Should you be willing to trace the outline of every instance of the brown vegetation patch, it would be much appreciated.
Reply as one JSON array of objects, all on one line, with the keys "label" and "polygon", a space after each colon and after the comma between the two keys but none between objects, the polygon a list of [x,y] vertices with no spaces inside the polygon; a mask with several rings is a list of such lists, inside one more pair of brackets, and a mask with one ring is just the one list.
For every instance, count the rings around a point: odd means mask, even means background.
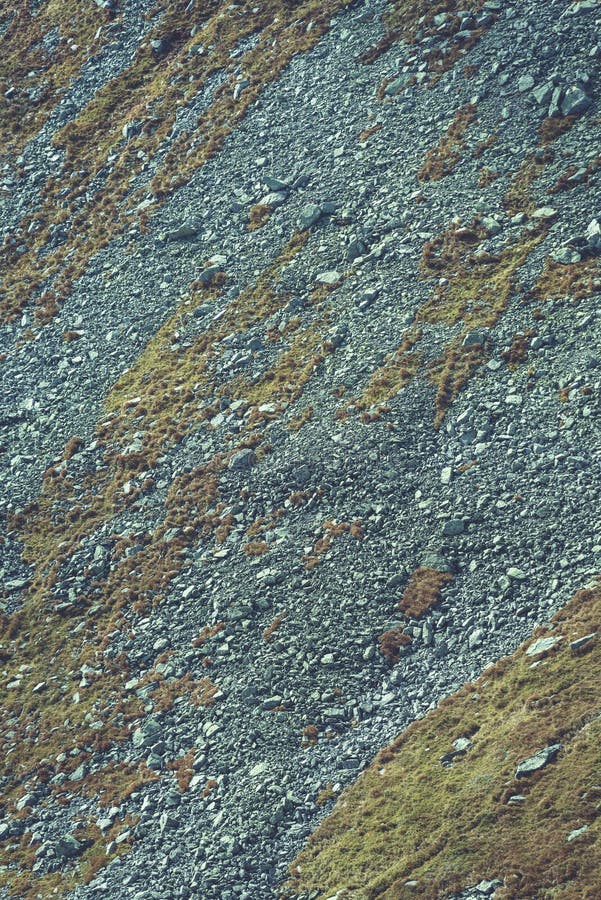
[{"label": "brown vegetation patch", "polygon": [[212,625],[207,625],[203,627],[200,633],[192,642],[192,646],[196,648],[200,648],[208,641],[224,630],[226,626],[224,622],[219,622]]},{"label": "brown vegetation patch", "polygon": [[440,600],[443,587],[453,579],[449,573],[444,573],[428,567],[419,567],[413,573],[397,606],[407,617],[420,618]]},{"label": "brown vegetation patch", "polygon": [[[418,896],[430,900],[460,892],[484,879],[498,878],[503,884],[496,894],[506,900],[529,898],[595,898],[600,895],[601,786],[599,779],[601,644],[589,641],[584,657],[571,651],[570,642],[601,628],[601,590],[598,585],[582,590],[553,619],[549,628],[539,628],[523,646],[447,699],[423,719],[415,722],[393,742],[340,798],[332,814],[322,823],[292,866],[286,890],[296,895],[317,890],[326,897],[339,892],[350,900],[398,899]],[[516,766],[542,749],[559,743],[558,756],[538,772],[516,780]],[[529,656],[525,652],[536,639],[549,636],[564,637],[551,653]],[[463,755],[453,754],[453,743],[460,737],[471,741]]]},{"label": "brown vegetation patch", "polygon": [[249,223],[248,228],[250,232],[266,225],[270,218],[273,211],[273,207],[266,204],[256,204],[249,210]]},{"label": "brown vegetation patch", "polygon": [[[588,185],[591,176],[601,169],[601,156],[597,156],[588,163],[586,167],[571,166],[558,178],[555,184],[548,192],[551,195],[571,190],[580,185]],[[580,173],[578,178],[573,177]]]},{"label": "brown vegetation patch", "polygon": [[[394,44],[401,40],[409,44],[413,44],[428,37],[435,37],[439,38],[427,54],[428,66],[434,74],[435,79],[453,66],[456,60],[476,44],[486,29],[482,28],[474,29],[464,42],[451,41],[461,27],[461,20],[457,14],[461,10],[475,15],[481,10],[484,0],[474,0],[461,4],[460,0],[393,0],[384,17],[387,32],[378,43],[367,50],[361,57],[361,61],[368,64],[373,62]],[[443,13],[448,13],[447,22],[443,27],[434,25],[434,17]],[[440,37],[447,38],[451,44],[446,47],[441,47]]]},{"label": "brown vegetation patch", "polygon": [[528,350],[530,346],[530,342],[535,333],[534,329],[528,329],[523,332],[519,332],[513,336],[511,346],[506,350],[502,352],[502,357],[508,365],[511,371],[514,371],[520,364],[524,362],[527,357]]},{"label": "brown vegetation patch", "polygon": [[454,119],[437,146],[428,152],[424,163],[418,172],[417,176],[420,181],[437,181],[452,173],[460,159],[465,146],[463,137],[469,125],[476,117],[476,104],[467,104],[456,111]]},{"label": "brown vegetation patch", "polygon": [[174,772],[180,793],[185,793],[188,789],[194,773],[193,763],[197,751],[192,747],[187,753],[168,763],[167,768]]},{"label": "brown vegetation patch", "polygon": [[330,520],[325,521],[323,527],[323,534],[315,543],[311,552],[302,558],[306,568],[310,571],[319,564],[320,558],[331,546],[334,539],[342,535],[347,534],[360,541],[363,540],[364,535],[361,519],[351,522],[337,522]]},{"label": "brown vegetation patch", "polygon": [[[224,139],[238,125],[267,83],[273,82],[295,54],[311,48],[327,30],[332,16],[351,0],[308,0],[294,10],[278,0],[266,0],[249,15],[246,4],[224,6],[217,0],[210,0],[189,10],[185,4],[169,4],[163,11],[159,23],[136,52],[130,66],[100,89],[78,116],[55,135],[54,142],[66,151],[66,160],[60,172],[43,185],[40,205],[20,221],[15,233],[5,236],[1,313],[4,321],[14,320],[28,303],[34,302],[40,322],[48,321],[71,291],[74,281],[84,272],[90,258],[124,230],[133,235],[148,230],[149,213],[136,211],[151,191],[157,209],[173,191],[187,183],[194,173],[221,148]],[[172,139],[171,135],[178,109],[198,95],[217,70],[226,76],[193,128]],[[259,33],[259,41],[239,59],[231,55],[238,43],[252,33]],[[106,14],[93,6],[82,16],[75,12],[72,21],[105,20]],[[146,184],[134,190],[134,184],[150,177],[149,160],[164,151],[159,169]],[[250,84],[235,100],[234,87],[241,72]],[[149,45],[155,39],[167,42],[166,52],[156,55]],[[66,237],[58,247],[52,241],[57,228],[62,228]],[[136,123],[126,138],[122,132],[132,121]],[[57,10],[58,17],[67,22],[64,9]],[[26,32],[28,26],[20,20],[16,26]],[[74,72],[68,68],[64,76],[68,82]],[[201,44],[206,51],[199,57]]]},{"label": "brown vegetation patch", "polygon": [[588,297],[601,289],[601,266],[598,258],[593,258],[576,263],[567,265],[561,264],[547,257],[543,270],[536,283],[532,295],[535,300],[544,301],[551,299],[569,298],[574,301]]},{"label": "brown vegetation patch", "polygon": [[402,627],[398,626],[383,633],[378,637],[378,643],[380,652],[388,662],[392,665],[396,664],[399,660],[400,650],[410,644],[412,639],[409,635],[404,632]]},{"label": "brown vegetation patch", "polygon": [[268,643],[272,642],[274,633],[278,630],[286,618],[286,613],[281,614],[276,616],[272,622],[263,632],[263,639]]},{"label": "brown vegetation patch", "polygon": [[548,145],[556,140],[571,129],[577,119],[576,115],[567,117],[549,117],[544,119],[539,128],[539,142],[543,145]]}]

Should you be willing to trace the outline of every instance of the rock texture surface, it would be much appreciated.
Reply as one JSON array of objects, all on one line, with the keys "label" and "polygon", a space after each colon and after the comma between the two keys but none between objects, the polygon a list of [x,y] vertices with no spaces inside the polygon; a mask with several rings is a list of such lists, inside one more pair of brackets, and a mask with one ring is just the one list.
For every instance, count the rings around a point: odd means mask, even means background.
[{"label": "rock texture surface", "polygon": [[[277,898],[291,861],[344,787],[407,725],[528,637],[601,568],[597,505],[601,473],[600,130],[601,5],[593,0],[520,3],[497,0],[425,4],[366,2],[139,3],[89,3],[85,14],[41,2],[2,12],[0,34],[7,50],[1,86],[0,224],[3,236],[0,348],[1,581],[0,895],[132,898]],[[490,895],[498,885],[484,880],[473,896]]]}]

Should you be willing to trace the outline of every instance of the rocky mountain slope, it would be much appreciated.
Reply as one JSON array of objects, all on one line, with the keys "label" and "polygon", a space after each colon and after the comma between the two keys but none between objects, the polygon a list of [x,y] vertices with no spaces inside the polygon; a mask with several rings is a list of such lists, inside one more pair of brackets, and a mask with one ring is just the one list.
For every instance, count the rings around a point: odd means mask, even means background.
[{"label": "rocky mountain slope", "polygon": [[6,898],[224,898],[404,897],[595,898],[601,895],[599,572],[601,212],[599,208],[601,5],[597,0],[432,0],[239,0],[235,3],[95,0],[0,3],[0,317],[0,467],[0,896]]}]

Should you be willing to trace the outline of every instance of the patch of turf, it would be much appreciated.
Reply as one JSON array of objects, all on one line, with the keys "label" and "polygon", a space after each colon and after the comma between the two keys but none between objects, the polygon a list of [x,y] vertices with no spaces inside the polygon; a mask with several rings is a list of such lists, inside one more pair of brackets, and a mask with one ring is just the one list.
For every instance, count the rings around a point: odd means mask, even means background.
[{"label": "patch of turf", "polygon": [[[504,884],[495,896],[506,900],[524,898],[574,900],[601,896],[601,640],[601,589],[598,583],[577,593],[571,602],[510,657],[505,658],[411,726],[343,793],[331,815],[323,822],[291,867],[287,891],[296,893],[315,891],[323,897],[399,900],[416,896],[435,900],[486,879],[499,878]],[[545,747],[561,744],[557,758],[538,772],[516,780],[516,766]],[[466,753],[441,762],[460,737],[472,741]],[[535,642],[545,637],[561,638],[551,649],[536,652]],[[569,643],[594,632],[595,636],[574,652]]]}]

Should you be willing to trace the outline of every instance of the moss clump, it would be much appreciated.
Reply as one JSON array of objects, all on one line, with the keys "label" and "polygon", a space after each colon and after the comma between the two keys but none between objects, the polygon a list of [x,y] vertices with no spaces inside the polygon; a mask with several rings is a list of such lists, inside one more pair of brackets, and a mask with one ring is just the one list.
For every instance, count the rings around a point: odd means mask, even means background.
[{"label": "moss clump", "polygon": [[[538,628],[533,637],[562,637],[552,650],[527,656],[532,640],[444,702],[437,709],[409,727],[341,797],[331,816],[320,826],[291,868],[287,888],[296,894],[315,890],[325,897],[340,891],[339,897],[367,900],[419,897],[435,900],[486,879],[498,878],[505,884],[496,894],[506,900],[525,898],[595,898],[601,895],[601,787],[599,779],[601,644],[594,637],[577,653],[570,649],[570,642],[601,628],[601,589],[597,586],[579,592],[547,629]],[[516,766],[540,750],[554,744],[562,745],[556,760],[534,774],[516,781]],[[440,764],[459,737],[472,740],[467,753]]]},{"label": "moss clump", "polygon": [[437,181],[452,173],[460,159],[465,146],[463,137],[469,125],[476,117],[476,104],[467,104],[456,111],[454,119],[437,146],[428,152],[424,163],[419,171],[417,176],[420,181]]}]

